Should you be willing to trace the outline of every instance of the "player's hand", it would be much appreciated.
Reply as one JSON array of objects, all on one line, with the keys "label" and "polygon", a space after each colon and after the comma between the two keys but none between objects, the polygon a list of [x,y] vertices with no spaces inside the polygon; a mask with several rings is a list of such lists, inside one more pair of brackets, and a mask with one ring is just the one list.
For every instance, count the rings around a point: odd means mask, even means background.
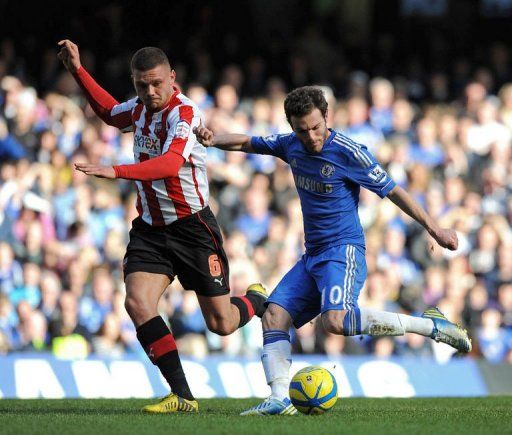
[{"label": "player's hand", "polygon": [[106,166],[87,163],[75,163],[75,169],[89,175],[95,176],[101,178],[116,179],[115,169],[111,166]]},{"label": "player's hand", "polygon": [[61,48],[57,56],[61,60],[68,71],[74,74],[81,66],[79,50],[77,45],[71,41],[66,39],[58,42],[58,44]]},{"label": "player's hand", "polygon": [[438,229],[432,236],[441,247],[446,248],[453,251],[458,248],[458,239],[457,235],[455,231],[451,229]]},{"label": "player's hand", "polygon": [[206,147],[210,147],[213,146],[213,141],[214,135],[212,131],[200,124],[198,127],[193,127],[193,132],[196,136],[199,143]]}]

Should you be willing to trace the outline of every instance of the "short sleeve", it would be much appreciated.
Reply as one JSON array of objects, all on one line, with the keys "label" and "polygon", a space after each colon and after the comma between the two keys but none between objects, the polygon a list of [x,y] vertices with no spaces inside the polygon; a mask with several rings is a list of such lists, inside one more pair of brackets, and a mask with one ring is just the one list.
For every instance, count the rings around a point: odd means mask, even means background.
[{"label": "short sleeve", "polygon": [[280,158],[286,162],[288,161],[286,154],[286,144],[288,141],[290,135],[272,135],[263,137],[259,136],[253,136],[251,139],[251,145],[257,155],[258,154],[272,155]]},{"label": "short sleeve", "polygon": [[192,106],[186,105],[182,105],[172,111],[167,120],[168,128],[168,132],[162,150],[162,154],[166,153],[169,150],[183,156],[186,160],[190,154],[194,145],[197,141],[194,133],[193,132],[193,128],[199,126],[201,121],[200,113],[197,112]]},{"label": "short sleeve", "polygon": [[396,184],[364,145],[353,143],[345,148],[345,153],[348,159],[347,172],[347,176],[350,180],[371,191],[383,198],[394,188]]}]

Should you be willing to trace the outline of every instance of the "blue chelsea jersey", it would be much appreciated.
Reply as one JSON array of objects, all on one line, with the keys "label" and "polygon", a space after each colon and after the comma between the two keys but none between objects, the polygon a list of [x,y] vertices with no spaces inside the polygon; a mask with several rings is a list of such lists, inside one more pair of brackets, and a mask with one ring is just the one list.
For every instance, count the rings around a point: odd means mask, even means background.
[{"label": "blue chelsea jersey", "polygon": [[342,134],[332,130],[320,153],[309,153],[294,133],[251,138],[251,143],[256,153],[273,155],[280,158],[290,165],[300,199],[304,222],[306,252],[315,254],[329,247],[344,244],[358,245],[364,248],[365,244],[363,231],[358,214],[360,185],[384,198],[396,185],[364,145],[358,144]]}]

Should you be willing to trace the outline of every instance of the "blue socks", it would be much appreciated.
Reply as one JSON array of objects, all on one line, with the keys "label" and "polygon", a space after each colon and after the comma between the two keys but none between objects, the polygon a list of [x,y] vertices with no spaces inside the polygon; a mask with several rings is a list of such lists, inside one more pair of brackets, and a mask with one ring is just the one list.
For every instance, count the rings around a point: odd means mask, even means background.
[{"label": "blue socks", "polygon": [[281,340],[286,340],[290,343],[290,336],[287,331],[275,330],[268,330],[263,332],[263,344],[265,345],[269,344],[274,343]]},{"label": "blue socks", "polygon": [[361,314],[360,309],[356,308],[347,312],[344,318],[343,323],[343,336],[349,336],[360,335],[362,330],[361,327]]}]

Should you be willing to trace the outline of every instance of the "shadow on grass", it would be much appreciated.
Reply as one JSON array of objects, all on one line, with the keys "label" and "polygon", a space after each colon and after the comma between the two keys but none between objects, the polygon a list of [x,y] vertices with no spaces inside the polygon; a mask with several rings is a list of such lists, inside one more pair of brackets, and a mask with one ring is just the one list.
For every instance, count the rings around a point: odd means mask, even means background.
[{"label": "shadow on grass", "polygon": [[75,406],[65,406],[57,407],[53,406],[51,407],[22,407],[0,408],[0,416],[20,416],[43,415],[50,415],[57,416],[61,415],[70,416],[86,416],[90,415],[105,416],[143,416],[149,418],[157,416],[164,416],[167,418],[174,416],[178,417],[183,416],[190,416],[190,415],[203,417],[209,415],[213,415],[227,417],[239,414],[240,410],[230,411],[222,410],[206,407],[200,410],[200,413],[183,413],[161,414],[150,414],[142,412],[140,407],[128,408],[120,408],[86,409]]},{"label": "shadow on grass", "polygon": [[0,415],[46,415],[44,414],[53,415],[59,414],[72,415],[143,415],[140,410],[136,409],[131,410],[123,409],[105,409],[101,410],[95,409],[82,409],[65,407],[59,408],[52,407],[50,408],[36,408],[4,409],[0,409]]}]

